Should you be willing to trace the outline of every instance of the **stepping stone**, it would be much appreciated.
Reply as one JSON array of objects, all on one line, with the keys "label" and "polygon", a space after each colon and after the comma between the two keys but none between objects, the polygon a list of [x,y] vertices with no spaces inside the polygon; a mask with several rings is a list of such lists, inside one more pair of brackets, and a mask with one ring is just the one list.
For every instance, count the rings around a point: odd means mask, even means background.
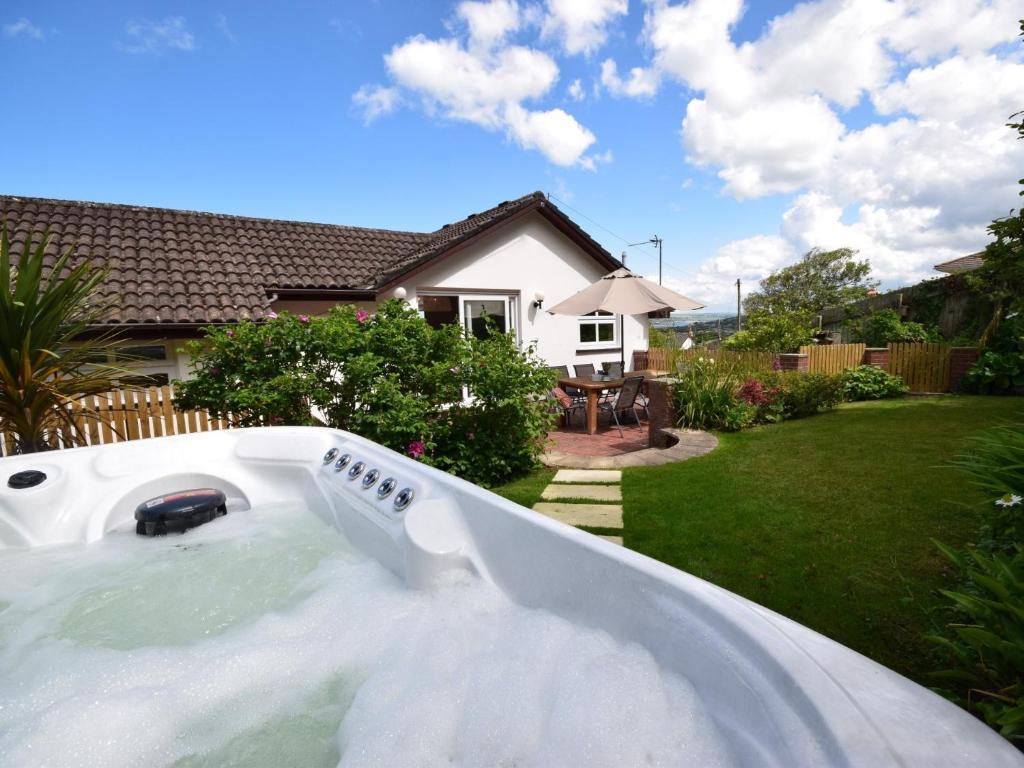
[{"label": "stepping stone", "polygon": [[536,503],[533,508],[537,512],[569,525],[605,528],[623,528],[621,505],[605,504],[540,503]]},{"label": "stepping stone", "polygon": [[560,498],[578,498],[596,501],[615,502],[622,500],[621,487],[614,485],[563,485],[549,485],[542,491],[542,499],[548,500]]},{"label": "stepping stone", "polygon": [[598,470],[576,469],[561,469],[555,475],[552,482],[557,483],[603,483],[610,482],[617,483],[621,481],[621,470]]},{"label": "stepping stone", "polygon": [[599,535],[599,537],[619,546],[623,546],[623,537],[619,536],[609,535]]}]

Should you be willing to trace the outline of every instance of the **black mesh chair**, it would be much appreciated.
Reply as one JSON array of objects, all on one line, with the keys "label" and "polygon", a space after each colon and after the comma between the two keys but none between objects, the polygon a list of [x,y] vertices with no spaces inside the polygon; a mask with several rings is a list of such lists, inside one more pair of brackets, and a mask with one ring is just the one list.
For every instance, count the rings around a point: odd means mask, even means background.
[{"label": "black mesh chair", "polygon": [[[599,403],[599,412],[606,412],[610,413],[620,433],[620,437],[624,437],[619,415],[631,412],[638,426],[640,422],[639,416],[636,410],[637,405],[646,412],[646,407],[637,400],[643,380],[642,376],[627,377],[613,400],[607,402]],[[649,413],[647,415],[649,421]]]},{"label": "black mesh chair", "polygon": [[618,379],[619,378],[623,378],[623,366],[621,362],[617,361],[613,361],[611,362],[605,362],[603,365],[605,372],[612,378]]},{"label": "black mesh chair", "polygon": [[574,369],[576,378],[584,378],[591,379],[596,372],[594,364],[575,364]]}]

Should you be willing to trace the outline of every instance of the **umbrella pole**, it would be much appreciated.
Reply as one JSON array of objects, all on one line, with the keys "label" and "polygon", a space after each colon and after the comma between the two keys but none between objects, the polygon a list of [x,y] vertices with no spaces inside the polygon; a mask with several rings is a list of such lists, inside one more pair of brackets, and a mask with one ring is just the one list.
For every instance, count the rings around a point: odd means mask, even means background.
[{"label": "umbrella pole", "polygon": [[620,366],[623,373],[625,372],[624,359],[624,315],[620,315]]}]

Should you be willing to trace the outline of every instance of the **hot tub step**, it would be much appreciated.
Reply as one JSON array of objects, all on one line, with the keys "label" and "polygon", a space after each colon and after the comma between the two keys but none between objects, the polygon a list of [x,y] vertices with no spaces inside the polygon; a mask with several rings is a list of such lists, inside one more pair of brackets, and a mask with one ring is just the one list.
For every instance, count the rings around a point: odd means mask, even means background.
[{"label": "hot tub step", "polygon": [[546,503],[542,502],[534,505],[533,510],[564,523],[575,526],[584,526],[596,528],[622,528],[622,506],[618,504],[583,504],[561,503]]}]

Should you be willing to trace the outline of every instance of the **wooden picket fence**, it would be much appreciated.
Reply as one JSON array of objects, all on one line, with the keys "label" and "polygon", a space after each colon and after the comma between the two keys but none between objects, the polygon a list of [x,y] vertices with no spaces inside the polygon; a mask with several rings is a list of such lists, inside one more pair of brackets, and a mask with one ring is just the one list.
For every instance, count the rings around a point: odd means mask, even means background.
[{"label": "wooden picket fence", "polygon": [[799,352],[808,355],[808,373],[837,374],[848,368],[853,368],[861,365],[864,357],[865,344],[861,343],[843,344],[800,347]]},{"label": "wooden picket fence", "polygon": [[888,345],[889,355],[888,372],[902,377],[912,392],[950,392],[951,356],[952,345],[948,343],[898,343]]},{"label": "wooden picket fence", "polygon": [[[174,393],[171,385],[133,390],[116,390],[106,394],[89,397],[68,407],[79,429],[64,428],[46,436],[52,447],[75,447],[89,445],[102,445],[136,439],[203,432],[228,428],[229,421],[211,418],[205,410],[174,410]],[[13,454],[13,438],[9,435],[0,432],[0,457]],[[93,411],[99,418],[86,418],[85,411]]]}]

